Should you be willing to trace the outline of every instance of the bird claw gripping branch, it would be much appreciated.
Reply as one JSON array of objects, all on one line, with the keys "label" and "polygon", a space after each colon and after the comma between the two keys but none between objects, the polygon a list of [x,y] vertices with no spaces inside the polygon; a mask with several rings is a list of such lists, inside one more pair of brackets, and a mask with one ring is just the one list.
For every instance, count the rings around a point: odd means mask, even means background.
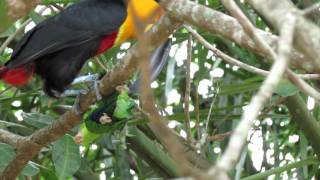
[{"label": "bird claw gripping branch", "polygon": [[[90,75],[86,75],[78,77],[72,82],[72,85],[83,83],[89,83],[89,88],[94,90],[95,91],[97,100],[101,100],[102,98],[101,94],[99,90],[99,86],[100,82],[99,77],[100,77],[99,74],[88,74]],[[69,89],[65,91],[64,92],[60,97],[75,96],[76,96],[79,94],[85,94],[89,92],[89,90],[81,89]]]},{"label": "bird claw gripping branch", "polygon": [[73,107],[73,111],[76,113],[74,114],[81,115],[84,113],[81,109],[81,104],[80,106],[81,100],[81,96],[84,94],[79,93],[76,97]]}]

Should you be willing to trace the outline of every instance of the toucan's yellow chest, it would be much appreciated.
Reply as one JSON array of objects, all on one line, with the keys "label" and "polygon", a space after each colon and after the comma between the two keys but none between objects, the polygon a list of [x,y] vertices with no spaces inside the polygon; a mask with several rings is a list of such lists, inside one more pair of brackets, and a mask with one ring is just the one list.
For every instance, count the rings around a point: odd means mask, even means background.
[{"label": "toucan's yellow chest", "polygon": [[[118,45],[127,40],[136,37],[136,36],[138,32],[134,22],[136,17],[140,22],[147,23],[154,23],[154,19],[155,20],[160,17],[161,13],[159,10],[160,7],[155,0],[129,0],[128,4],[127,15],[126,19],[122,25],[121,26],[119,30],[117,38],[114,45]],[[153,19],[150,20],[151,16]]]}]

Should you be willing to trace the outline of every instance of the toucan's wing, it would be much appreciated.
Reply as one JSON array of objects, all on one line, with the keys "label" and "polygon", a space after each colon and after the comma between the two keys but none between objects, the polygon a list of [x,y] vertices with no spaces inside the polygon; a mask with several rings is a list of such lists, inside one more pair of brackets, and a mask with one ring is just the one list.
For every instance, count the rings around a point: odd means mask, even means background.
[{"label": "toucan's wing", "polygon": [[85,31],[92,31],[95,33],[100,33],[104,35],[115,31],[119,28],[124,21],[127,15],[127,11],[126,7],[121,0],[87,0],[79,3],[75,5],[71,6],[57,16],[56,17],[57,20],[60,21],[68,27],[74,29]]},{"label": "toucan's wing", "polygon": [[40,24],[26,36],[22,39],[21,44],[18,44],[11,57],[11,60],[6,63],[7,68],[15,68],[27,63],[33,61],[42,56],[53,53],[68,47],[74,46],[84,43],[92,38],[98,38],[94,34],[90,32],[78,31],[63,26],[60,22],[56,22],[52,20],[47,21]]},{"label": "toucan's wing", "polygon": [[118,30],[118,29],[126,18],[126,7],[119,2],[98,0],[86,0],[73,5],[68,8],[56,16],[50,18],[40,23],[32,30],[26,34],[14,50],[10,61],[5,65],[9,68],[15,68],[19,66],[35,60],[42,56],[56,52],[65,48],[76,46],[90,41],[95,39],[99,40],[102,36],[107,35]]}]

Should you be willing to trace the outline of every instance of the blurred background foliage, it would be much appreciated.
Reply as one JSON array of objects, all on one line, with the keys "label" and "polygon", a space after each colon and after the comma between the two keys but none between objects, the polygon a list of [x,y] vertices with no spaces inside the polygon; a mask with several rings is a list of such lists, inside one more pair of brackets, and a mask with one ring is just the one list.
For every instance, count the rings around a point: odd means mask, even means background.
[{"label": "blurred background foliage", "polygon": [[[195,40],[192,42],[191,85],[190,108],[192,141],[186,141],[186,132],[183,99],[185,94],[186,76],[187,41],[189,34],[185,29],[181,28],[172,35],[173,44],[168,64],[156,81],[152,83],[158,108],[167,121],[169,127],[173,129],[187,147],[197,153],[185,154],[189,160],[195,159],[195,165],[204,169],[215,163],[225,148],[230,134],[237,124],[246,105],[263,81],[263,77],[243,70],[238,67],[225,63]],[[168,155],[165,149],[147,126],[147,121],[142,120],[110,133],[103,134],[93,144],[85,146],[76,144],[72,138],[79,130],[79,126],[62,138],[46,147],[30,162],[18,178],[22,179],[143,179],[156,178],[165,179],[178,176],[174,162]],[[287,96],[299,95],[304,99],[305,105],[316,120],[320,118],[320,108],[313,99],[300,94],[297,89],[288,82],[283,80],[273,97],[269,100],[261,114],[250,131],[247,146],[243,151],[237,167],[229,176],[235,179],[320,179],[319,162],[315,160],[315,154],[308,141],[297,125],[292,119],[288,109],[284,104]],[[42,84],[39,78],[35,78],[26,86],[18,88],[10,87],[0,82],[0,127],[20,135],[29,135],[38,129],[48,125],[73,105],[74,97],[69,97],[58,99],[47,98],[41,90]],[[55,14],[67,6],[69,1],[62,1],[58,3],[49,1],[44,5],[39,5],[24,18],[17,21],[6,31],[0,35],[0,60],[1,64],[5,63],[9,58],[16,43],[29,29],[46,18]],[[267,70],[270,66],[269,61],[238,46],[232,42],[214,34],[209,33],[202,29],[196,29],[209,42],[227,54],[248,64]],[[83,68],[81,74],[98,73],[104,73],[112,68],[119,58],[121,58],[133,42],[127,42],[120,47],[116,47],[104,54],[93,59]],[[237,1],[245,13],[256,26],[266,31],[273,31],[271,27],[245,3]],[[14,156],[14,150],[10,145],[0,144],[0,173],[6,165]],[[215,0],[199,0],[200,3],[222,12],[227,13],[219,1]],[[315,0],[295,0],[294,2],[299,8],[304,8],[316,2]],[[318,24],[319,16],[315,15],[312,19]],[[88,88],[85,84],[72,88]],[[8,38],[13,40],[8,44],[5,43]],[[140,116],[135,119],[141,120]]]}]

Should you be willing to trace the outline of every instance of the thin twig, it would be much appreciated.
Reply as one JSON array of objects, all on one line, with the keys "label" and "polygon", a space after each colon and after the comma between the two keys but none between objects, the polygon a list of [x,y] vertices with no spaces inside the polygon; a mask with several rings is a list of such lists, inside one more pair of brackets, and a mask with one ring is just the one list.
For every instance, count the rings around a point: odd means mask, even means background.
[{"label": "thin twig", "polygon": [[[188,26],[185,26],[186,29],[204,46],[215,53],[218,56],[222,59],[229,63],[240,67],[250,72],[264,76],[267,76],[270,72],[255,67],[242,62],[236,59],[231,57],[219,50],[213,46],[194,30]],[[303,80],[301,79],[308,79],[319,80],[320,78],[320,74],[300,74],[298,75],[293,72],[289,69],[287,69],[286,72],[290,81],[298,87],[301,91],[315,99],[317,103],[320,103],[320,93]],[[271,50],[267,48],[263,48],[267,51]],[[273,54],[275,53],[270,53]]]},{"label": "thin twig", "polygon": [[[17,30],[5,40],[5,42],[1,45],[0,50],[0,55],[5,49],[12,41],[17,35],[17,34],[21,33],[30,22],[32,22],[32,19],[29,19],[27,20],[21,24],[21,27]],[[40,14],[46,10],[47,8],[48,7],[44,7],[42,8],[41,8],[39,12]]]},{"label": "thin twig", "polygon": [[[260,75],[265,76],[269,75],[270,72],[256,67],[250,65],[242,62],[228,55],[216,48],[203,38],[202,36],[189,26],[185,26],[187,25],[183,26],[196,38],[198,42],[199,42],[205,47],[213,52],[219,57],[223,60],[230,64],[237,66],[252,73]],[[298,74],[299,78],[313,80],[320,80],[320,74]]]},{"label": "thin twig", "polygon": [[[196,146],[200,151],[202,147],[207,145],[208,141],[207,142],[208,132],[209,123],[211,119],[211,117],[216,100],[217,97],[219,93],[219,89],[220,90],[218,86],[218,82],[217,84],[217,87],[215,87],[216,91],[213,92],[213,95],[210,106],[205,123],[205,127],[204,128],[205,130],[203,135],[199,137],[199,141],[197,142]],[[211,82],[213,81],[212,79]]]},{"label": "thin twig", "polygon": [[108,70],[106,66],[102,63],[98,57],[96,57],[94,58],[97,64],[106,72],[108,72]]},{"label": "thin twig", "polygon": [[267,114],[281,104],[286,100],[286,97],[282,97],[278,98],[270,107],[268,107],[262,111],[259,115],[259,119],[263,120],[267,115]]},{"label": "thin twig", "polygon": [[[274,57],[275,62],[272,67],[270,73],[265,80],[262,85],[257,94],[253,97],[251,101],[245,110],[240,122],[230,139],[229,143],[227,148],[223,154],[221,159],[217,163],[217,167],[210,170],[209,173],[213,175],[221,173],[226,173],[234,168],[240,155],[241,151],[243,147],[246,143],[246,139],[249,131],[252,125],[254,120],[258,117],[259,113],[267,99],[271,97],[273,90],[279,82],[287,67],[289,62],[289,55],[291,51],[294,31],[295,23],[295,17],[288,13],[287,19],[282,28],[280,32],[279,46],[279,53],[277,56],[272,50],[255,31],[254,27],[233,0],[222,0],[222,2],[233,15],[239,20],[243,27],[247,32],[258,44],[266,49],[271,50],[270,53],[275,55]],[[262,41],[263,43],[259,42]]]},{"label": "thin twig", "polygon": [[314,98],[316,103],[320,104],[320,93],[314,88],[307,83],[302,79],[298,77],[298,75],[291,71],[292,70],[287,69],[288,79],[294,84],[303,92],[307,95],[308,95]]},{"label": "thin twig", "polygon": [[1,95],[14,87],[11,86],[9,87],[7,87],[7,88],[0,92],[0,96]]},{"label": "thin twig", "polygon": [[216,88],[218,89],[214,92],[210,106],[209,111],[207,115],[205,126],[205,130],[207,133],[209,125],[209,124],[211,117],[212,112],[215,104],[216,98],[218,96],[219,92],[219,88]]},{"label": "thin twig", "polygon": [[197,141],[200,141],[201,137],[200,124],[200,107],[199,109],[200,104],[199,99],[199,95],[197,91],[195,91],[195,113],[196,121],[195,125],[197,133]]},{"label": "thin twig", "polygon": [[316,11],[320,12],[320,3],[315,3],[317,4],[314,4],[311,6],[303,10],[302,13],[305,17],[306,16]]},{"label": "thin twig", "polygon": [[15,37],[15,36],[24,30],[26,25],[27,25],[33,20],[30,19],[26,20],[23,24],[22,22],[21,27],[8,37],[1,46],[0,49],[0,55],[10,43]]},{"label": "thin twig", "polygon": [[[301,91],[310,96],[314,98],[317,103],[320,103],[320,93],[307,83],[296,75],[296,74],[289,69],[287,69],[286,72],[290,81],[299,87]],[[258,33],[255,29],[255,27],[251,24],[247,24],[247,26],[243,26],[244,30],[246,31],[248,35],[254,38],[254,39],[262,49],[263,50],[272,57],[272,60],[276,60],[277,58],[276,54],[272,49],[263,39]],[[245,15],[238,14],[234,14],[235,18],[236,16],[240,23],[240,24],[244,25],[246,23],[244,19],[246,18]],[[295,17],[295,18],[299,17],[300,19],[299,14],[300,13],[294,12],[298,10],[294,10],[294,9],[290,11],[290,15]],[[297,30],[298,36],[301,35],[301,27],[303,26],[299,25]],[[251,1],[250,4],[254,6],[258,4],[253,4],[253,2],[257,3],[257,1]],[[315,66],[318,66],[319,62],[314,60]],[[290,3],[291,2],[285,1],[280,1],[284,4]],[[305,53],[305,55],[310,55],[309,53]],[[318,53],[318,50],[313,52]],[[308,52],[310,52],[314,49],[310,48],[311,51]],[[312,40],[308,42],[312,43]],[[306,42],[304,41],[299,41],[302,42]],[[315,58],[319,58],[318,56]],[[309,36],[309,34],[306,35]],[[271,3],[273,2],[268,2]],[[233,13],[235,12],[230,12]],[[303,39],[305,38],[300,38]],[[312,46],[315,47],[317,46]]]},{"label": "thin twig", "polygon": [[210,136],[207,137],[207,141],[223,141],[224,139],[232,134],[232,131],[228,132],[219,134],[217,134]]},{"label": "thin twig", "polygon": [[192,141],[191,131],[190,122],[189,105],[190,92],[191,84],[190,69],[192,57],[192,37],[190,34],[188,38],[187,53],[186,70],[186,85],[184,101],[184,105],[185,121],[185,126],[187,134],[187,139],[190,144]]}]

